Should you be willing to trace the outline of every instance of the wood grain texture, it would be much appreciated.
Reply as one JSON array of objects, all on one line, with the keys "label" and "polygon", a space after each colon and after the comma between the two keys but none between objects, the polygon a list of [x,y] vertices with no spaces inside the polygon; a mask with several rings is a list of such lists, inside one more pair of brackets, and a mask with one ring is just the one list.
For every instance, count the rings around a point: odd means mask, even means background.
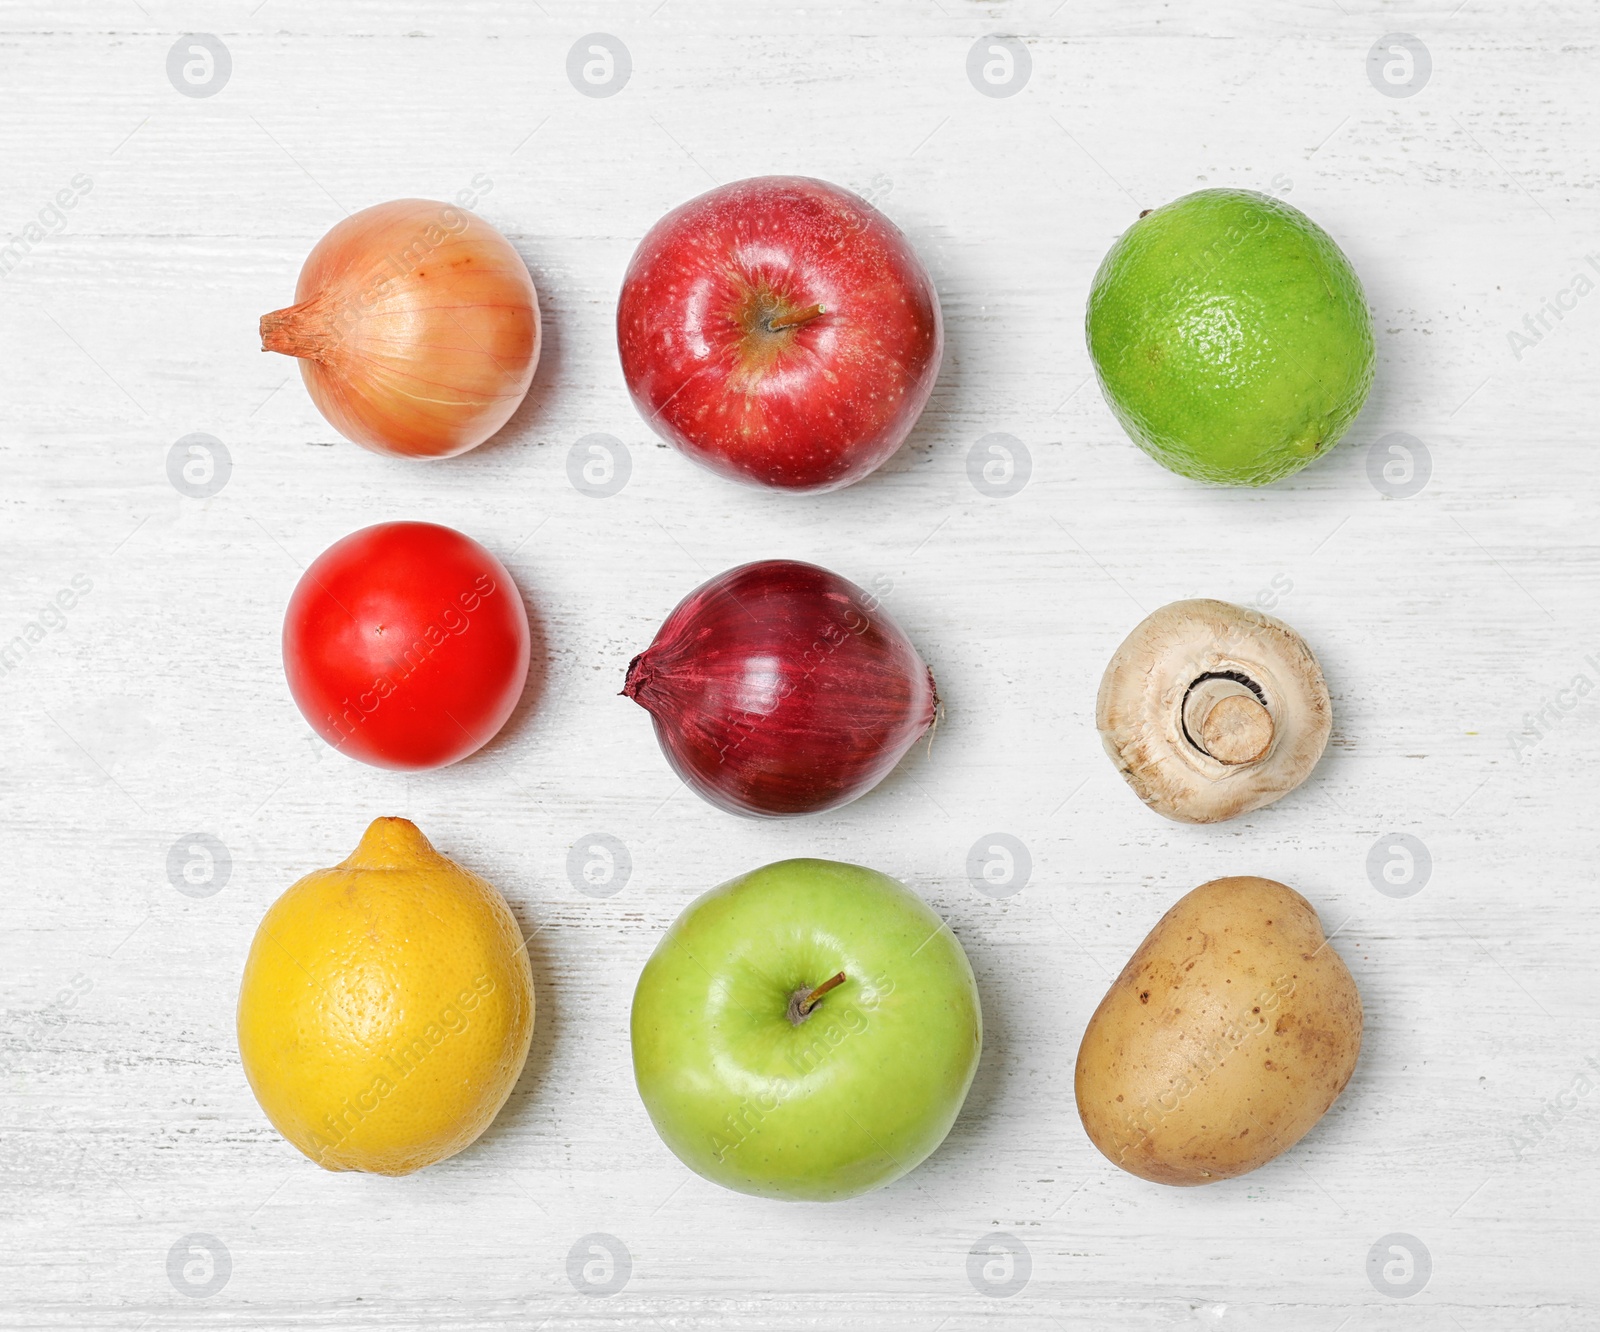
[{"label": "wood grain texture", "polygon": [[[1567,1329],[1599,1318],[1600,1101],[1594,776],[1600,678],[1597,347],[1600,265],[1600,18],[1588,0],[1383,1],[863,0],[828,6],[677,0],[595,4],[5,0],[0,6],[0,230],[41,235],[0,279],[0,350],[9,368],[0,417],[0,645],[78,579],[91,585],[0,679],[0,1008],[0,1326],[22,1328],[1046,1328]],[[951,920],[979,975],[988,1041],[969,1104],[945,1146],[909,1178],[850,1204],[785,1206],[724,1193],[688,1174],[657,1140],[631,1086],[626,1021],[634,977],[664,927],[698,890],[793,853],[851,859],[902,877]],[[656,443],[628,404],[611,331],[617,284],[634,243],[663,211],[714,183],[765,172],[810,172],[872,196],[913,238],[940,287],[949,345],[934,399],[907,447],[867,483],[801,500],[732,487]],[[541,1021],[520,1087],[488,1135],[453,1161],[403,1181],[321,1173],[273,1133],[247,1090],[233,1042],[239,966],[264,906],[304,871],[342,859],[376,814],[401,814],[507,894],[532,940]],[[1088,378],[1081,310],[1098,258],[1141,208],[1221,183],[1277,191],[1333,233],[1363,276],[1379,327],[1379,380],[1367,410],[1334,456],[1265,492],[1211,490],[1165,473],[1125,440]],[[1364,994],[1366,1045],[1349,1090],[1298,1149],[1243,1180],[1177,1193],[1120,1174],[1085,1139],[1071,1101],[1076,1042],[1108,982],[1163,910],[1195,884],[1228,873],[1278,878],[1311,898]],[[833,815],[769,826],[730,819],[677,788],[640,710],[617,694],[627,662],[689,587],[736,562],[780,555],[892,585],[885,602],[934,668],[949,712],[934,741],[867,798]],[[466,190],[520,249],[537,283],[549,342],[530,399],[496,442],[437,467],[379,458],[335,439],[284,360],[258,351],[256,318],[288,301],[305,252],[347,209]],[[302,567],[339,535],[396,516],[460,526],[509,562],[539,623],[542,682],[501,740],[459,768],[407,778],[355,766],[315,742],[288,698],[277,653],[281,609]],[[1253,603],[1294,625],[1319,654],[1334,699],[1334,740],[1311,782],[1274,807],[1214,828],[1166,824],[1141,806],[1101,752],[1092,707],[1105,660],[1145,612],[1193,595]],[[565,75],[568,48],[597,29],[626,44],[633,73],[615,97],[581,97]],[[1391,32],[1415,33],[1431,54],[1432,78],[1414,97],[1383,97],[1367,78],[1368,50]],[[213,32],[232,55],[230,81],[212,98],[179,96],[165,68],[181,33]],[[1425,1243],[1433,1274],[1420,1294],[1392,1299],[1367,1279],[1368,1249],[1395,1231]],[[585,497],[568,480],[569,449],[597,431],[626,443],[632,477],[613,498]],[[191,431],[224,441],[232,473],[212,498],[181,495],[167,477],[168,450]],[[986,498],[969,482],[968,451],[996,431],[1027,446],[1032,476],[1012,498]],[[569,849],[598,832],[626,842],[633,873],[616,896],[590,898],[568,878]],[[228,848],[232,873],[212,897],[186,897],[168,880],[168,849],[202,831]],[[1014,33],[1033,67],[1016,96],[982,97],[965,74],[975,40]],[[1397,430],[1424,442],[1432,474],[1411,498],[1386,497],[1368,478],[1374,445]],[[567,1268],[575,1241],[600,1232],[626,1245],[632,1273],[613,1296],[579,1294]],[[983,1295],[968,1274],[972,1246],[997,1231],[1025,1245],[1031,1274],[1018,1295]],[[968,879],[968,851],[998,831],[1028,847],[1027,887],[994,899]],[[210,1297],[185,1295],[167,1273],[173,1244],[196,1233],[226,1245],[232,1274]],[[1426,847],[1432,875],[1413,897],[1378,893],[1367,862],[1398,833]],[[1572,306],[1526,347],[1508,338],[1566,292]]]}]

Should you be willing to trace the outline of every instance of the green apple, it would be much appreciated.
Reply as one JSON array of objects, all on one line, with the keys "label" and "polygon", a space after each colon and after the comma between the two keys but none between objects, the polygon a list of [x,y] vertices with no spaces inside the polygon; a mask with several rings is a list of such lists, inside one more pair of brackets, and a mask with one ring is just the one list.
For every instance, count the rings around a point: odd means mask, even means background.
[{"label": "green apple", "polygon": [[634,1071],[640,1095],[659,1135],[680,1160],[704,1178],[739,1192],[784,1199],[831,1200],[850,1197],[886,1184],[916,1167],[942,1143],[966,1098],[981,1052],[981,1011],[973,973],[961,944],[928,905],[896,880],[868,868],[818,859],[793,859],[757,869],[700,896],[679,916],[648,960],[635,990],[631,1024]]}]

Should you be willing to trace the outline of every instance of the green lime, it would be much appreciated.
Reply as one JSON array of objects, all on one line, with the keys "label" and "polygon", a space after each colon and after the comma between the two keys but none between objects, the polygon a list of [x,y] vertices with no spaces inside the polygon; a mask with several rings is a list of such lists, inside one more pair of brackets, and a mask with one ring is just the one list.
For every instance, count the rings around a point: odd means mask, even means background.
[{"label": "green lime", "polygon": [[1274,198],[1248,191],[1211,188],[1185,196],[1140,218],[1114,244],[1094,277],[1086,319],[1089,350],[1107,402],[1131,438],[1162,464],[1183,475],[1223,484],[1262,485],[1291,474],[1331,448],[1359,413],[1373,381],[1375,354],[1371,318],[1359,280],[1335,242],[1304,214]]}]

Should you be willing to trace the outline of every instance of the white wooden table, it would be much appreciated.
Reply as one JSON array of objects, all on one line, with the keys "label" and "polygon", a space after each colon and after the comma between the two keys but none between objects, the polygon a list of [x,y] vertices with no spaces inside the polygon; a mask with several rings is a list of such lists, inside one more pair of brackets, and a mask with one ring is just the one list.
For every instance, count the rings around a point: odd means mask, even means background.
[{"label": "white wooden table", "polygon": [[[0,670],[0,1052],[0,1327],[91,1328],[966,1328],[1567,1329],[1600,1321],[1600,1024],[1595,991],[1598,530],[1600,274],[1600,19],[1589,0],[913,2],[800,7],[717,0],[612,3],[8,0],[0,8],[0,227],[23,238],[0,279],[0,644],[41,628]],[[725,1193],[689,1174],[656,1139],[631,1084],[626,1021],[634,977],[664,927],[695,893],[754,865],[801,852],[858,861],[899,875],[950,917],[980,976],[988,1041],[967,1108],[943,1149],[900,1184],[844,1205],[783,1205]],[[799,499],[733,487],[653,441],[624,394],[611,324],[623,264],[658,215],[713,183],[769,172],[813,173],[868,194],[910,233],[940,285],[949,346],[935,398],[905,451],[871,480],[839,495]],[[507,894],[533,939],[541,1019],[524,1077],[492,1131],[457,1159],[404,1180],[321,1173],[270,1129],[241,1076],[232,1029],[240,963],[263,908],[301,873],[342,859],[372,815],[403,814]],[[1264,493],[1211,490],[1165,473],[1124,439],[1088,378],[1081,310],[1098,258],[1140,209],[1223,183],[1278,192],[1329,228],[1363,274],[1380,333],[1380,377],[1366,413],[1334,456]],[[1198,882],[1229,872],[1279,877],[1314,900],[1366,997],[1366,1048],[1347,1094],[1300,1148],[1241,1181],[1174,1192],[1120,1174],[1084,1138],[1071,1099],[1077,1038],[1112,975],[1164,908]],[[626,664],[681,595],[714,571],[765,556],[801,557],[892,588],[886,603],[934,666],[949,712],[935,744],[854,807],[804,822],[743,823],[677,789],[640,710],[617,694]],[[380,459],[335,438],[288,361],[258,351],[256,317],[288,302],[305,252],[347,209],[463,190],[518,245],[538,283],[548,341],[531,399],[496,443],[440,466]],[[405,778],[354,765],[315,742],[288,697],[277,654],[281,610],[303,564],[348,530],[396,516],[441,520],[480,538],[509,563],[541,621],[542,686],[496,745],[453,770]],[[1211,829],[1166,824],[1139,805],[1099,750],[1092,700],[1107,655],[1145,611],[1196,594],[1256,603],[1289,620],[1320,654],[1336,700],[1335,741],[1309,785],[1268,811]],[[567,477],[573,443],[598,432],[625,444],[632,474],[611,498],[581,495]],[[1022,891],[990,897],[968,879],[968,850],[995,832],[1020,839],[1032,862]],[[587,896],[568,875],[570,849],[603,832],[627,845],[632,873],[614,896]],[[1027,485],[991,498],[969,480],[969,451],[996,432],[1026,446]],[[627,83],[582,94],[566,74],[573,43],[599,31],[627,50]],[[196,432],[222,442],[216,470],[168,473],[174,444]],[[1425,848],[1406,897],[1377,891],[1393,845]],[[180,872],[208,836],[230,864],[197,886]],[[1368,1253],[1394,1233],[1429,1270],[1408,1297],[1404,1255]],[[1427,55],[1368,52],[1411,33]],[[1395,432],[1421,442],[1410,484]]]}]

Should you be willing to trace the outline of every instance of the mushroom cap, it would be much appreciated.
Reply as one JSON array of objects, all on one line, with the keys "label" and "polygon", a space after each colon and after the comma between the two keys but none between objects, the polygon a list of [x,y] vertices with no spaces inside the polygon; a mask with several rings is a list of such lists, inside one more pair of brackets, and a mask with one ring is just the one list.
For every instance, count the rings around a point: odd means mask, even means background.
[{"label": "mushroom cap", "polygon": [[1104,674],[1097,697],[1096,720],[1105,748],[1140,799],[1163,816],[1189,824],[1218,822],[1269,805],[1302,783],[1320,759],[1331,731],[1331,704],[1320,666],[1304,640],[1288,625],[1258,611],[1211,598],[1170,603],[1144,619],[1116,650]]}]

